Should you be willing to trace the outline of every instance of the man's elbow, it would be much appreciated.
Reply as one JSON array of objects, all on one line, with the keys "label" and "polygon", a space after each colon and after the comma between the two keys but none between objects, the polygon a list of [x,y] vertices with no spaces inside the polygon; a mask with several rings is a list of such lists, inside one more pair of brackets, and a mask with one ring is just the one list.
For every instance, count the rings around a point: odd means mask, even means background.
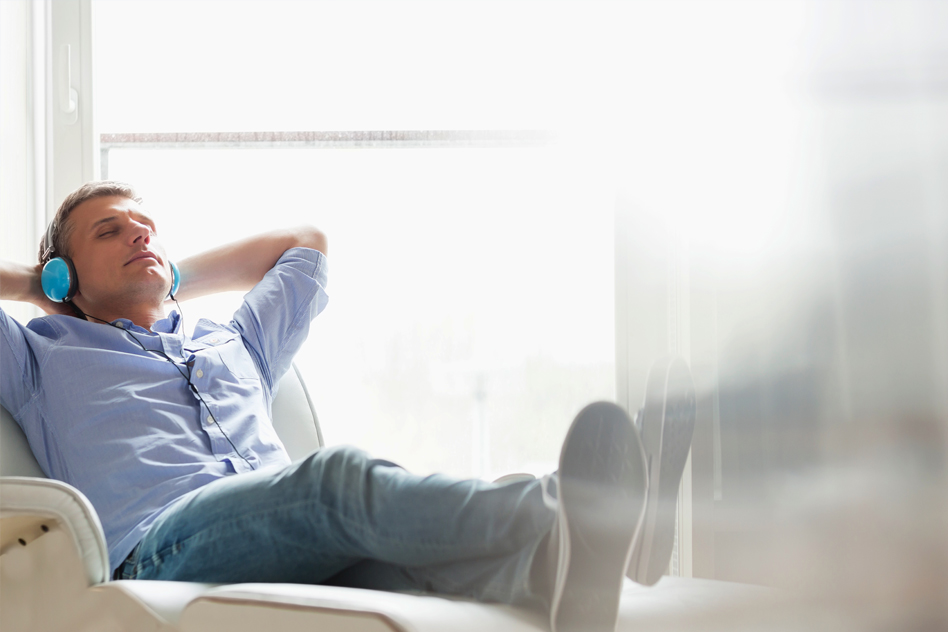
[{"label": "man's elbow", "polygon": [[298,247],[304,247],[319,251],[328,256],[328,240],[325,233],[314,227],[306,225],[298,228],[295,232]]}]

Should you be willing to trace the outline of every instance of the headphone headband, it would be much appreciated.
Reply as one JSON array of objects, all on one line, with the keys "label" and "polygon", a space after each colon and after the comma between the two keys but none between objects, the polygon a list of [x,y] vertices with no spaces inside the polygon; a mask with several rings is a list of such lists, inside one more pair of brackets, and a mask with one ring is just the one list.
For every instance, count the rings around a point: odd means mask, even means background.
[{"label": "headphone headband", "polygon": [[45,248],[41,259],[47,262],[51,259],[56,250],[53,238],[55,219],[48,224],[48,226],[45,235]]}]

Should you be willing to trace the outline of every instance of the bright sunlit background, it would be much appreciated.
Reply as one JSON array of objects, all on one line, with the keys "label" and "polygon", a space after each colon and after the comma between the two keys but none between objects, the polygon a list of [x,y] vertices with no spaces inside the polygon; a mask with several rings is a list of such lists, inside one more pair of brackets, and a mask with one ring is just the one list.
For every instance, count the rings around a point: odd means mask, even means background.
[{"label": "bright sunlit background", "polygon": [[[256,131],[544,130],[554,139],[537,147],[234,149],[111,149],[107,177],[132,182],[158,217],[162,238],[177,258],[254,232],[306,222],[319,226],[331,237],[330,305],[297,360],[314,394],[328,443],[355,443],[416,470],[489,477],[514,471],[545,472],[555,469],[560,443],[573,416],[588,401],[615,398],[614,229],[615,196],[631,184],[639,203],[734,252],[759,251],[781,222],[797,122],[790,104],[803,8],[793,3],[715,5],[642,3],[450,2],[95,2],[96,122],[101,133]],[[181,306],[192,326],[197,316],[228,318],[240,297],[219,297]]]}]

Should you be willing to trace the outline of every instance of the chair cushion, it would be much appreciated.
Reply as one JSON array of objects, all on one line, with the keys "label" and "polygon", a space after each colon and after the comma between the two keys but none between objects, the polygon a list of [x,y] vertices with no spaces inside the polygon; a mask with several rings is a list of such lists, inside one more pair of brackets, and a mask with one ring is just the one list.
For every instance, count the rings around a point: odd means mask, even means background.
[{"label": "chair cushion", "polygon": [[[487,604],[432,594],[416,595],[339,587],[290,584],[236,584],[208,590],[187,606],[180,622],[182,632],[196,632],[216,626],[233,631],[255,630],[262,626],[287,632],[295,630],[346,631],[440,632],[448,629],[454,632],[506,632],[548,632],[548,622],[545,614],[498,604]],[[627,580],[623,590],[618,629],[631,631],[681,629],[700,630],[736,612],[743,614],[776,602],[782,597],[778,592],[764,588],[711,580],[665,577],[653,587],[644,587]]]},{"label": "chair cushion", "polygon": [[748,620],[756,617],[766,619],[776,606],[787,601],[790,597],[782,591],[766,587],[706,579],[664,576],[653,586],[649,587],[626,580],[620,604],[619,631],[652,632],[668,632],[672,630],[685,630],[692,632],[707,630],[735,630],[758,629],[752,625],[745,626]]},{"label": "chair cushion", "polygon": [[210,590],[187,606],[180,623],[182,632],[196,632],[207,629],[259,630],[261,626],[283,632],[318,629],[322,632],[333,630],[357,631],[432,632],[481,632],[486,629],[494,632],[517,631],[548,632],[547,618],[541,614],[500,604],[489,604],[428,594],[419,595],[340,587],[291,584],[237,584]]},{"label": "chair cushion", "polygon": [[91,590],[104,596],[110,593],[116,593],[104,602],[117,602],[129,598],[141,603],[155,615],[165,622],[173,625],[177,624],[183,611],[188,604],[220,584],[216,584],[189,582],[146,580],[118,580],[95,586]]}]

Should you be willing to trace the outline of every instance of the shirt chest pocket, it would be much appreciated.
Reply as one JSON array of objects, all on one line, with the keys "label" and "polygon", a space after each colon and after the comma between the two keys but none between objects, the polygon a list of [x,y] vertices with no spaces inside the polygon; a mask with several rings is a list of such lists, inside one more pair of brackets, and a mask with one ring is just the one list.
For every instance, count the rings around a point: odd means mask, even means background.
[{"label": "shirt chest pocket", "polygon": [[259,376],[254,362],[249,352],[244,345],[239,334],[228,332],[218,332],[199,339],[200,349],[197,344],[192,351],[209,355],[209,360],[213,360],[216,354],[229,373],[238,379],[247,379],[258,380]]}]

